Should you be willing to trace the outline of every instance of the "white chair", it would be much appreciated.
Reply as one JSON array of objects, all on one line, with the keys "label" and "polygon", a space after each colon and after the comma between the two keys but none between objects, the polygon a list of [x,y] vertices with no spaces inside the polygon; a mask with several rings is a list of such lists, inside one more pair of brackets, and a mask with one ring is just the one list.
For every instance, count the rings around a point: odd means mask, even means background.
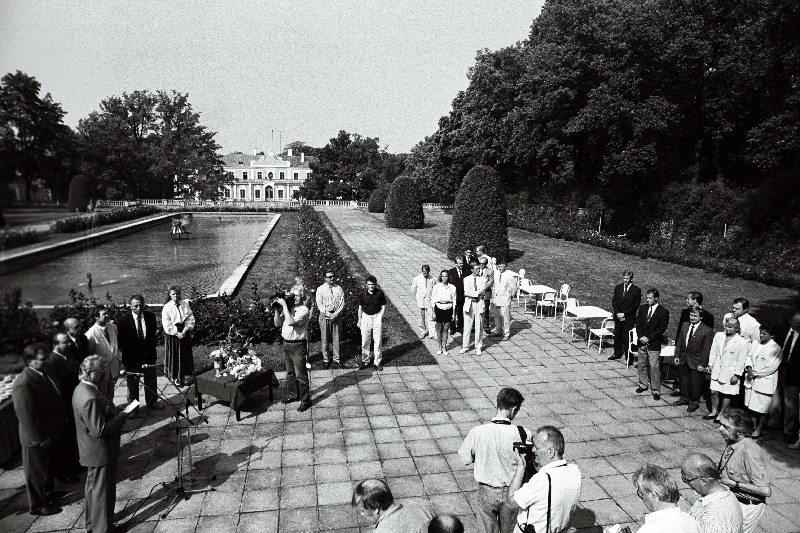
[{"label": "white chair", "polygon": [[580,306],[579,301],[575,298],[570,297],[567,300],[564,313],[562,315],[562,326],[561,331],[563,332],[568,321],[571,325],[571,337],[574,336],[574,325],[577,320],[577,317],[568,317],[567,312],[575,308]]},{"label": "white chair", "polygon": [[628,347],[626,357],[626,369],[629,368],[631,360],[636,356],[638,358],[638,335],[635,327],[630,330],[628,337]]},{"label": "white chair", "polygon": [[604,338],[609,337],[614,338],[614,323],[613,318],[605,318],[602,322],[600,328],[590,328],[587,340],[587,350],[590,346],[592,335],[593,335],[599,338],[599,345],[598,354],[602,353]]},{"label": "white chair", "polygon": [[[520,269],[518,273],[517,286],[517,290],[515,296],[517,301],[517,305],[519,308],[520,302],[519,304],[520,299],[521,287],[523,282],[526,278],[525,277],[526,273],[525,269]],[[528,283],[530,286],[530,282],[528,279]]]},{"label": "white chair", "polygon": [[554,318],[555,316],[555,309],[556,305],[557,293],[555,292],[545,292],[540,300],[536,301],[536,315],[538,316],[541,309],[541,313],[542,319],[544,316],[544,308],[554,308]]},{"label": "white chair", "polygon": [[554,303],[554,321],[556,318],[559,305],[562,307],[562,314],[565,307],[570,291],[570,285],[566,284],[562,284],[557,297]]},{"label": "white chair", "polygon": [[520,297],[523,299],[524,307],[523,313],[527,313],[528,302],[530,301],[532,294],[529,289],[534,285],[529,279],[521,279],[518,290],[518,302]]}]

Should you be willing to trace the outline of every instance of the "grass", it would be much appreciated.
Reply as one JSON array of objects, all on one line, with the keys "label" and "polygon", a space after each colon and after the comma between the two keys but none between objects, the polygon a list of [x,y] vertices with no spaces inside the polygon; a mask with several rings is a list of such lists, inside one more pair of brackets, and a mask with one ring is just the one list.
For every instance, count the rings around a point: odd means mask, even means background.
[{"label": "grass", "polygon": [[[751,304],[751,313],[762,323],[770,322],[786,326],[793,310],[799,308],[800,296],[797,291],[766,285],[760,282],[731,278],[694,268],[624,254],[589,245],[552,238],[516,229],[508,229],[511,250],[509,268],[515,271],[523,267],[529,279],[558,289],[563,282],[571,285],[571,295],[579,299],[581,305],[594,305],[610,310],[613,287],[621,281],[622,270],[629,269],[635,271],[635,282],[644,292],[653,286],[660,291],[660,303],[670,311],[670,327],[666,336],[674,338],[680,311],[685,305],[685,294],[691,290],[699,290],[705,297],[704,306],[716,316],[715,330],[722,331],[721,317],[731,309],[733,299],[740,296],[748,298]],[[425,227],[417,230],[401,230],[406,234],[446,254],[452,216],[437,210],[425,210]],[[383,214],[369,214],[382,221]]]}]

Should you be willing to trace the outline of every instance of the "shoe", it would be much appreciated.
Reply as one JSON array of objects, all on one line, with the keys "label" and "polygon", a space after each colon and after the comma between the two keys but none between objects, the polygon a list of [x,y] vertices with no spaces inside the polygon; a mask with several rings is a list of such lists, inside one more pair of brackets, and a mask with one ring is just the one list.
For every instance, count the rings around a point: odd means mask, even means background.
[{"label": "shoe", "polygon": [[460,354],[464,354],[468,352],[468,349],[466,348],[461,348],[458,353]]},{"label": "shoe", "polygon": [[657,401],[660,400],[660,393],[654,393],[652,394],[653,400]]},{"label": "shoe", "polygon": [[449,355],[448,351],[446,350],[445,349],[442,353],[442,355],[446,355],[445,356]]},{"label": "shoe", "polygon": [[699,408],[699,406],[695,405],[691,405],[687,408],[687,412],[690,413],[692,413],[698,410]]},{"label": "shoe", "polygon": [[623,357],[620,355],[612,355],[607,358],[608,361],[620,359]]},{"label": "shoe", "polygon": [[716,418],[717,414],[715,413],[713,414],[709,414],[702,417],[705,420],[711,420]]},{"label": "shoe", "polygon": [[796,450],[800,450],[800,439],[798,439],[798,441],[791,444],[787,444],[787,448],[789,449]]},{"label": "shoe", "polygon": [[672,403],[674,406],[689,405],[689,402],[681,398],[682,399],[677,400]]},{"label": "shoe", "polygon": [[384,368],[382,364],[377,364],[376,367],[378,371],[383,371]]},{"label": "shoe", "polygon": [[426,332],[422,332],[421,338],[423,339],[427,337],[428,335],[428,333]]},{"label": "shoe", "polygon": [[56,477],[57,480],[62,482],[65,483],[76,483],[80,481],[79,477],[75,475],[66,475],[68,476],[60,477]]},{"label": "shoe", "polygon": [[760,439],[763,435],[761,434],[755,435],[757,434],[751,434],[751,438],[754,440]]},{"label": "shoe", "polygon": [[476,351],[476,355],[480,356],[482,355],[482,351],[481,349],[477,349]]},{"label": "shoe", "polygon": [[680,397],[680,391],[676,391],[678,390],[671,392],[670,395],[672,397]]},{"label": "shoe", "polygon": [[636,388],[635,392],[639,394],[644,392],[648,390],[648,389],[649,388],[640,386]]},{"label": "shoe", "polygon": [[331,367],[331,362],[329,361],[325,361],[323,364],[324,369],[330,369]]},{"label": "shoe", "polygon": [[332,364],[332,368],[335,369],[340,369],[342,368],[342,364],[338,361],[334,361]]},{"label": "shoe", "polygon": [[303,402],[297,407],[297,412],[303,412],[311,408],[312,404],[311,402]]},{"label": "shoe", "polygon": [[442,350],[437,350],[436,355],[442,355]]},{"label": "shoe", "polygon": [[368,365],[366,363],[362,362],[360,362],[358,366],[359,369],[361,370],[366,369]]},{"label": "shoe", "polygon": [[288,396],[282,400],[282,403],[285,404],[293,403],[294,402],[299,401],[299,399],[298,397]]},{"label": "shoe", "polygon": [[721,424],[721,422],[717,419],[719,418],[714,418],[713,423],[716,424]]},{"label": "shoe", "polygon": [[175,382],[175,384],[178,388],[182,388],[186,386],[186,384],[182,381],[179,381]]},{"label": "shoe", "polygon": [[503,341],[507,341],[510,340],[510,335],[504,335],[502,338]]},{"label": "shoe", "polygon": [[159,400],[158,400],[146,406],[150,409],[160,410],[163,410],[165,407],[161,401]]},{"label": "shoe", "polygon": [[61,508],[53,506],[45,506],[31,511],[30,512],[31,515],[40,516],[48,516],[58,514],[62,512]]}]

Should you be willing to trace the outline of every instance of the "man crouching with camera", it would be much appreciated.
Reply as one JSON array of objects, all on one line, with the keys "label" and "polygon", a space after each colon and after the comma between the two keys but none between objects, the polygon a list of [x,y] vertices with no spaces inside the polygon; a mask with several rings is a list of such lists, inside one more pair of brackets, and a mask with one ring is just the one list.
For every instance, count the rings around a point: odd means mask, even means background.
[{"label": "man crouching with camera", "polygon": [[[274,298],[272,306],[274,311],[274,324],[281,329],[281,333],[286,361],[286,375],[287,397],[282,401],[286,404],[300,400],[297,412],[303,412],[309,409],[312,404],[310,394],[308,370],[306,366],[307,354],[307,328],[310,316],[309,302],[311,297],[302,292],[298,295],[290,293]],[[296,299],[298,304],[293,305]]]},{"label": "man crouching with camera", "polygon": [[516,470],[508,488],[508,506],[519,511],[517,521],[520,529],[526,533],[542,532],[557,533],[568,529],[571,515],[579,500],[581,485],[581,474],[577,465],[569,464],[563,459],[565,443],[562,433],[554,426],[543,426],[537,430],[533,443],[534,459],[538,470],[527,483],[523,484],[526,467],[525,458],[520,453],[519,448],[515,447],[517,465]]}]

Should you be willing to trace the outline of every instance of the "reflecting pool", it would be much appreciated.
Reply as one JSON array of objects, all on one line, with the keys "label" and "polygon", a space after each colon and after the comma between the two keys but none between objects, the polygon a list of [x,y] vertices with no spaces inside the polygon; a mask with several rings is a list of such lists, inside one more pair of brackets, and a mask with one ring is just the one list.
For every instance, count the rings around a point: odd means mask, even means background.
[{"label": "reflecting pool", "polygon": [[[69,289],[73,288],[89,296],[104,301],[106,293],[110,293],[116,303],[123,302],[133,294],[140,293],[151,303],[163,303],[166,299],[167,287],[172,284],[181,285],[187,294],[190,286],[196,286],[204,295],[215,292],[252,247],[258,237],[268,226],[273,216],[201,216],[195,215],[189,228],[191,234],[178,241],[170,236],[171,221],[167,220],[163,223],[107,242],[86,246],[84,250],[46,261],[36,266],[0,277],[2,287],[19,286],[22,290],[23,300],[37,305],[69,303]],[[87,272],[92,275],[92,289],[87,285]]]}]

